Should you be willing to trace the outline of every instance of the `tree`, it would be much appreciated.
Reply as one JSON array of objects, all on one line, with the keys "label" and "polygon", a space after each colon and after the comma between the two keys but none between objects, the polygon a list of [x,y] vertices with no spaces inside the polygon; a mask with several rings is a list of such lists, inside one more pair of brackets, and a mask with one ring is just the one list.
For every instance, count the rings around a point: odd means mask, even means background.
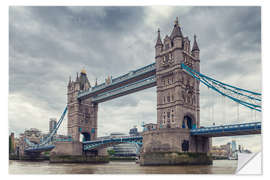
[{"label": "tree", "polygon": [[115,153],[116,152],[112,149],[108,150],[107,151],[110,156],[113,156]]}]

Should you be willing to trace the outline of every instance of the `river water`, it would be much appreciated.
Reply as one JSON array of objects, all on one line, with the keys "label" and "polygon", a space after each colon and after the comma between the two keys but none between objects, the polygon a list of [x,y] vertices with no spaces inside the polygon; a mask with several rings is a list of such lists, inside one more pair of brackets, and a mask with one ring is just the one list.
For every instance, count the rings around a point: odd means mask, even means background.
[{"label": "river water", "polygon": [[212,165],[204,165],[182,166],[141,166],[132,161],[125,162],[117,161],[112,161],[106,164],[78,164],[56,163],[49,163],[49,161],[37,162],[33,162],[21,161],[9,160],[9,173],[12,174],[234,174],[237,167],[237,160],[214,160]]}]

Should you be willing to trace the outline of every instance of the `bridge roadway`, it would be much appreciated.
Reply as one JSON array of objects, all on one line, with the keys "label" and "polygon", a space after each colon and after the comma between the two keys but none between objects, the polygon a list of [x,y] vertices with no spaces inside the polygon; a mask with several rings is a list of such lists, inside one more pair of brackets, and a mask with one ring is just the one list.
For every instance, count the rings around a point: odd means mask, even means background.
[{"label": "bridge roadway", "polygon": [[190,131],[191,135],[201,136],[210,137],[216,137],[233,136],[244,135],[257,134],[261,134],[261,122],[253,122],[251,123],[247,123],[228,125],[215,126],[209,127],[199,128],[193,129]]},{"label": "bridge roadway", "polygon": [[[261,122],[254,122],[252,123],[247,123],[228,125],[214,126],[210,127],[206,127],[191,129],[190,132],[192,136],[216,137],[233,136],[244,135],[257,134],[261,134]],[[142,145],[143,136],[124,136],[122,137],[112,138],[106,139],[102,139],[91,141],[84,141],[83,144],[83,148],[84,150],[88,150],[104,148],[114,145],[124,143],[135,143],[139,145]],[[52,149],[56,146],[52,145],[48,145],[46,146],[36,146],[25,149],[25,152],[29,153],[47,151]]]},{"label": "bridge roadway", "polygon": [[[257,134],[261,134],[261,122],[255,122],[253,123],[248,123],[229,125],[216,126],[191,129],[190,132],[192,136],[216,137],[233,136],[244,135]],[[87,150],[96,149],[108,147],[112,145],[124,143],[136,143],[141,144],[142,142],[143,137],[141,136],[123,136],[125,137],[120,137],[108,139],[103,139],[92,141],[87,141],[83,142],[84,151],[85,150]]]}]

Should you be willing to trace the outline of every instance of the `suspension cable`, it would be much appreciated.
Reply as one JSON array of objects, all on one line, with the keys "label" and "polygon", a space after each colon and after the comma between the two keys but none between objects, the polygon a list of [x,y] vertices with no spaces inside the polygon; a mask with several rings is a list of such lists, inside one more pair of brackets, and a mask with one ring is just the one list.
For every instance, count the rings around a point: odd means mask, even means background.
[{"label": "suspension cable", "polygon": [[235,103],[237,104],[237,122],[239,122],[239,103]]},{"label": "suspension cable", "polygon": [[226,125],[227,124],[226,119],[226,108],[227,108],[226,104],[226,100],[224,96],[222,96],[223,103],[222,103],[224,107],[223,112],[223,121]]},{"label": "suspension cable", "polygon": [[[210,124],[213,123],[211,119],[211,104],[210,106],[211,103],[210,101],[208,109],[209,113],[208,111],[209,114]],[[209,100],[210,99],[211,102],[211,98],[209,87],[208,88],[208,95],[210,96]]]},{"label": "suspension cable", "polygon": [[212,104],[213,102],[212,109],[212,121],[214,122],[215,121],[214,116],[214,111],[215,101],[214,92],[212,92]]}]

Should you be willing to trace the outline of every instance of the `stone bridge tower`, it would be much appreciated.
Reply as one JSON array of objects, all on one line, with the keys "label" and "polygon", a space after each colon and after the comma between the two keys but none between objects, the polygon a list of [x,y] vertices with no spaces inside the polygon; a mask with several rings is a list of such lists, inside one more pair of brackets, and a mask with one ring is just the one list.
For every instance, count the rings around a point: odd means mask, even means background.
[{"label": "stone bridge tower", "polygon": [[[206,137],[191,136],[190,131],[193,128],[200,128],[200,104],[199,100],[200,96],[199,91],[199,84],[200,82],[186,72],[181,67],[182,63],[200,73],[200,52],[195,35],[192,50],[191,47],[191,43],[188,37],[184,37],[177,18],[170,36],[166,35],[162,43],[159,29],[157,40],[155,47],[156,74],[157,82],[157,128],[143,132],[143,146],[141,152],[141,165],[158,165],[188,164],[212,164],[211,158],[208,156],[211,146],[211,140]],[[182,152],[187,152],[197,154],[190,156],[185,154],[181,155]]]},{"label": "stone bridge tower", "polygon": [[155,48],[156,54],[155,58],[156,62],[157,88],[157,123],[159,128],[186,128],[190,129],[193,127],[199,127],[200,123],[199,88],[199,81],[194,78],[183,70],[180,65],[183,63],[198,72],[200,71],[199,49],[196,40],[196,36],[194,36],[194,41],[192,51],[190,48],[190,40],[182,34],[181,28],[178,23],[178,19],[176,19],[172,32],[170,36],[166,35],[162,44],[159,29],[158,32],[158,36]]},{"label": "stone bridge tower", "polygon": [[80,136],[83,135],[84,140],[92,140],[96,139],[97,135],[97,119],[98,105],[93,103],[91,103],[91,98],[79,101],[77,98],[79,91],[83,91],[87,90],[92,87],[91,86],[87,77],[86,71],[83,69],[78,77],[78,73],[75,81],[71,81],[71,79],[69,80],[68,87],[67,97],[68,103],[68,135],[72,136],[73,141],[80,141]]}]

